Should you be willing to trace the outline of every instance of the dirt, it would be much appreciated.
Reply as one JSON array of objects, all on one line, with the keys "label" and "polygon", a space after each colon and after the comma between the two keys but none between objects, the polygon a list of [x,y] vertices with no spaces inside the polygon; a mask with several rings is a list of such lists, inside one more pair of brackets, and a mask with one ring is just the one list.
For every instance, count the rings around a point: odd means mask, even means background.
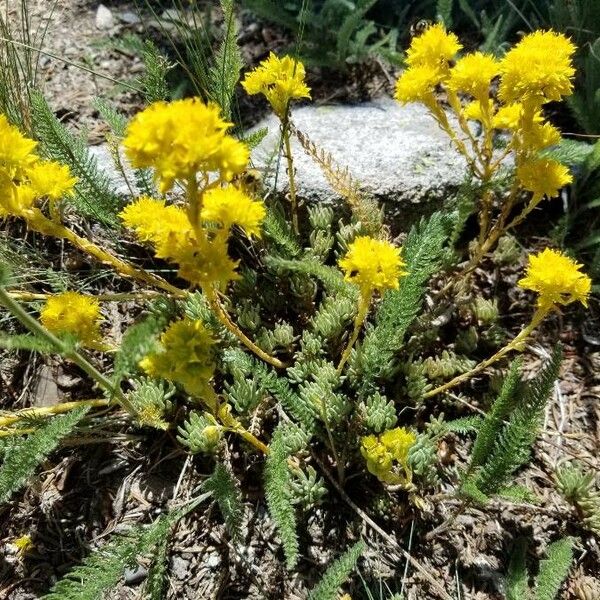
[{"label": "dirt", "polygon": [[[494,501],[484,509],[469,508],[430,542],[424,536],[458,510],[456,501],[440,497],[429,512],[415,512],[401,492],[391,495],[392,509],[375,510],[375,500],[382,490],[374,479],[368,491],[350,483],[341,496],[332,485],[324,504],[300,516],[301,561],[296,575],[286,572],[280,545],[260,492],[260,461],[233,448],[243,483],[245,508],[242,543],[234,544],[227,535],[215,504],[208,500],[178,524],[169,545],[167,599],[185,600],[203,598],[301,599],[337,555],[362,535],[369,545],[359,565],[360,575],[344,588],[355,598],[387,598],[403,589],[406,599],[419,600],[438,597],[425,577],[373,526],[373,522],[389,534],[452,596],[469,600],[494,600],[502,598],[501,584],[512,542],[522,534],[535,540],[529,555],[541,558],[548,543],[564,535],[577,535],[576,563],[561,598],[589,600],[577,591],[582,581],[595,585],[600,563],[598,539],[586,531],[553,489],[553,475],[563,461],[576,459],[597,474],[600,470],[600,351],[595,332],[600,306],[595,298],[586,316],[572,312],[552,318],[526,353],[526,370],[535,373],[558,338],[565,344],[565,358],[558,387],[547,410],[532,464],[516,478],[539,496],[539,505]],[[200,457],[188,458],[178,448],[172,435],[133,429],[116,413],[93,420],[94,436],[82,432],[46,462],[28,489],[0,508],[0,599],[27,600],[38,597],[92,550],[132,525],[152,522],[161,512],[180,506],[195,495],[211,470],[211,461]],[[106,130],[92,104],[93,97],[110,97],[118,109],[129,115],[142,105],[139,94],[118,89],[113,80],[130,80],[143,69],[139,57],[115,49],[111,42],[128,32],[144,33],[144,24],[124,22],[123,15],[135,13],[135,3],[108,2],[115,24],[103,30],[96,27],[97,2],[60,0],[50,14],[47,0],[31,0],[34,24],[48,27],[39,71],[43,89],[57,115],[93,143],[102,141]],[[2,409],[54,403],[81,392],[82,374],[59,360],[48,361],[21,353],[2,362]],[[391,89],[393,71],[376,61],[338,76],[315,69],[308,77],[318,103],[364,100]],[[251,65],[289,41],[284,33],[244,17],[241,37],[245,60]],[[449,489],[468,453],[467,437],[448,436],[438,451],[448,467],[440,495]],[[108,597],[115,600],[139,598],[144,562]],[[252,125],[266,108],[258,101],[239,100],[242,122]],[[518,299],[501,313],[507,327],[532,308]],[[34,549],[23,559],[19,558],[11,541],[25,533],[33,535]],[[515,272],[489,268],[480,284],[493,288]],[[471,404],[450,408],[469,414],[481,407]],[[69,63],[84,64],[107,77],[96,76]],[[7,11],[16,11],[20,0],[8,0]]]}]

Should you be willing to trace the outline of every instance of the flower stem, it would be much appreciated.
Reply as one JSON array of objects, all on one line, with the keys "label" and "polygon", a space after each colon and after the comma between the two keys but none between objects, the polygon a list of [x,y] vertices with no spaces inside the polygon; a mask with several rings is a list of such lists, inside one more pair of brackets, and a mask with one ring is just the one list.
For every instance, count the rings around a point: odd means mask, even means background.
[{"label": "flower stem", "polygon": [[223,326],[241,341],[240,342],[260,358],[266,362],[277,368],[285,368],[286,366],[283,362],[267,353],[257,346],[253,341],[249,339],[233,321],[221,304],[217,296],[216,290],[210,285],[206,285],[203,290],[210,306]]},{"label": "flower stem", "polygon": [[230,430],[238,435],[262,453],[266,455],[269,453],[269,447],[250,432],[227,410],[219,410],[219,418],[222,424]]},{"label": "flower stem", "polygon": [[5,289],[0,286],[0,304],[4,305],[11,314],[17,319],[31,332],[49,342],[56,350],[74,363],[93,379],[114,398],[132,415],[137,415],[134,408],[122,392],[119,387],[97,370],[86,358],[70,345],[61,340],[48,330],[32,316],[24,310],[20,304],[10,297]]},{"label": "flower stem", "polygon": [[177,297],[187,297],[187,292],[172,285],[160,277],[139,269],[109,253],[90,241],[78,235],[64,226],[48,219],[40,213],[36,213],[35,217],[27,220],[30,228],[43,234],[65,239],[81,250],[103,263],[110,265],[120,274],[142,282],[165,291]]},{"label": "flower stem", "polygon": [[499,360],[513,350],[518,350],[520,346],[540,323],[548,313],[549,308],[538,308],[534,314],[530,323],[511,341],[492,356],[482,361],[468,371],[457,376],[448,382],[431,390],[424,394],[424,398],[433,397],[469,380],[475,375],[479,373]]},{"label": "flower stem", "polygon": [[299,233],[298,210],[297,203],[296,186],[294,165],[292,152],[291,149],[289,119],[289,108],[285,117],[282,121],[282,134],[285,148],[285,152],[287,163],[287,167],[289,182],[289,193],[291,208],[291,217],[293,230],[297,236]]},{"label": "flower stem", "polygon": [[94,399],[92,400],[87,400],[64,402],[51,406],[36,408],[27,408],[2,417],[0,417],[0,427],[6,427],[11,426],[25,418],[37,418],[55,415],[62,414],[83,406],[87,406],[93,408],[108,408],[110,403],[107,399]]},{"label": "flower stem", "polygon": [[352,350],[358,338],[362,326],[366,318],[372,297],[372,293],[366,294],[361,294],[357,314],[355,318],[353,332],[349,341],[343,353],[337,368],[337,374],[340,375],[346,362],[349,358]]}]

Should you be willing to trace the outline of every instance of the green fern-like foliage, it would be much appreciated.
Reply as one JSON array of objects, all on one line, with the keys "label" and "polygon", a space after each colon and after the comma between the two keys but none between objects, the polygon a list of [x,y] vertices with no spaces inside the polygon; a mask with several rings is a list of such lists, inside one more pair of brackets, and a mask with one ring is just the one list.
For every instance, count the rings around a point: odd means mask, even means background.
[{"label": "green fern-like foliage", "polygon": [[177,511],[170,514],[161,516],[150,526],[135,526],[131,531],[124,535],[117,536],[107,544],[89,555],[82,564],[74,568],[62,579],[57,583],[49,593],[43,596],[43,600],[102,600],[107,592],[115,587],[121,579],[124,567],[133,565],[138,556],[152,555],[154,549],[163,544],[168,537],[172,527],[183,515],[187,511]]},{"label": "green fern-like foliage", "polygon": [[426,285],[433,274],[439,268],[448,234],[449,222],[448,218],[440,213],[434,213],[428,220],[424,220],[417,226],[412,228],[404,245],[403,257],[407,264],[408,275],[402,278],[398,290],[391,290],[386,293],[376,314],[375,325],[367,331],[360,350],[356,353],[362,374],[360,385],[364,393],[373,388],[375,380],[382,375],[382,366],[387,364],[403,345],[404,337],[409,327],[419,312],[425,292]]},{"label": "green fern-like foliage", "polygon": [[23,334],[7,335],[2,332],[0,335],[0,348],[11,350],[20,350],[33,351],[47,354],[56,352],[55,346],[49,342],[44,338],[39,337],[32,334]]},{"label": "green fern-like foliage", "polygon": [[225,118],[231,118],[231,106],[235,90],[243,64],[241,54],[237,42],[238,30],[235,19],[233,0],[221,0],[220,4],[223,12],[225,27],[225,35],[216,53],[214,62],[209,71],[209,97],[219,105]]},{"label": "green fern-like foliage", "polygon": [[5,447],[4,459],[0,471],[0,503],[6,502],[12,494],[21,488],[34,473],[37,466],[57,448],[63,438],[69,435],[86,413],[89,408],[81,407],[63,415],[51,418],[24,439],[20,439]]},{"label": "green fern-like foliage", "polygon": [[[538,433],[545,406],[559,372],[562,354],[561,348],[557,347],[547,365],[536,378],[525,384],[518,385],[513,371],[510,375],[497,402],[499,406],[493,407],[488,418],[481,427],[484,437],[481,442],[476,442],[475,447],[478,464],[475,473],[471,467],[466,478],[468,485],[463,490],[467,495],[475,489],[485,496],[496,494],[508,483],[511,475],[528,460],[532,446]],[[513,407],[508,421],[502,419],[509,407]]]},{"label": "green fern-like foliage", "polygon": [[154,303],[148,316],[139,322],[129,327],[125,332],[114,362],[114,373],[113,377],[116,385],[127,375],[134,373],[138,370],[138,364],[156,345],[158,335],[166,326],[173,314],[173,306],[169,303],[161,300]]},{"label": "green fern-like foliage", "polygon": [[344,554],[334,561],[327,570],[319,583],[308,595],[308,600],[335,600],[338,596],[338,590],[348,578],[355,567],[360,556],[365,549],[365,543],[361,540],[348,549]]},{"label": "green fern-like foliage", "polygon": [[516,542],[511,555],[509,563],[508,570],[505,580],[505,592],[506,600],[527,600],[529,592],[528,577],[526,562],[526,554],[527,546],[525,538],[519,538]]},{"label": "green fern-like foliage", "polygon": [[296,566],[299,556],[299,550],[298,537],[296,529],[296,516],[291,494],[291,476],[287,463],[290,452],[285,439],[291,426],[287,425],[280,425],[274,433],[270,446],[270,451],[267,457],[264,469],[265,493],[269,512],[277,528],[286,559],[287,568],[291,569]]},{"label": "green fern-like foliage", "polygon": [[33,129],[40,142],[41,152],[47,157],[67,165],[78,179],[74,194],[69,200],[81,214],[98,221],[106,225],[114,227],[118,224],[117,213],[120,206],[120,200],[112,188],[107,176],[99,171],[95,158],[89,154],[85,139],[74,136],[55,116],[42,94],[34,90],[31,94],[31,114],[33,122]]},{"label": "green fern-like foliage", "polygon": [[286,378],[278,376],[271,368],[242,351],[231,350],[224,353],[224,360],[230,370],[237,370],[247,375],[251,375],[261,388],[270,393],[295,420],[307,432],[314,430],[314,413],[310,406],[296,393]]},{"label": "green fern-like foliage", "polygon": [[517,397],[517,390],[521,386],[520,373],[522,361],[517,358],[511,365],[509,373],[505,379],[500,393],[497,399],[487,413],[480,428],[472,450],[471,457],[470,470],[482,465],[491,454],[496,441],[496,437],[503,424],[503,422],[513,408]]},{"label": "green fern-like foliage", "polygon": [[573,560],[573,554],[574,538],[567,537],[558,540],[550,544],[547,549],[547,558],[540,562],[538,574],[535,579],[533,587],[529,588],[529,575],[527,571],[526,561],[527,541],[522,538],[517,541],[510,560],[507,575],[505,579],[505,592],[507,600],[555,600],[559,594],[560,588],[567,576]]},{"label": "green fern-like foliage", "polygon": [[205,490],[212,492],[213,497],[217,503],[224,519],[227,530],[234,541],[239,541],[241,538],[241,525],[243,514],[243,509],[240,489],[237,481],[229,469],[222,462],[217,462],[213,473],[206,481],[203,486]]},{"label": "green fern-like foliage", "polygon": [[547,551],[547,558],[540,563],[539,573],[535,581],[533,600],[555,600],[559,592],[561,586],[568,574],[573,558],[573,550],[574,540],[571,538],[564,538],[550,544]]}]

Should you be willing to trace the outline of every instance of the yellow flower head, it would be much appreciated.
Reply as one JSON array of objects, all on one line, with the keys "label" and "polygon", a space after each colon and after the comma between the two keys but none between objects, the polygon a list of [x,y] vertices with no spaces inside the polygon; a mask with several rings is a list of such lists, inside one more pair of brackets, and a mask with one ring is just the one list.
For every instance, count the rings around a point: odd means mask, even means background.
[{"label": "yellow flower head", "polygon": [[421,35],[414,37],[406,54],[406,63],[410,68],[425,65],[435,68],[446,68],[448,63],[462,47],[455,34],[446,32],[445,27],[438,23],[427,28]]},{"label": "yellow flower head", "polygon": [[541,252],[530,256],[525,277],[518,282],[519,286],[524,289],[532,290],[538,293],[537,306],[543,309],[548,309],[557,304],[566,305],[578,301],[587,307],[587,300],[591,290],[591,279],[584,273],[580,271],[582,265],[577,263],[567,256],[558,251],[547,248]]},{"label": "yellow flower head", "polygon": [[310,98],[310,90],[305,83],[305,69],[302,63],[286,55],[281,59],[271,52],[269,57],[263,61],[253,70],[247,74],[241,84],[249,95],[263,94],[271,105],[274,111],[280,118],[284,118],[290,101],[293,99]]},{"label": "yellow flower head", "polygon": [[436,86],[440,83],[443,78],[443,74],[438,67],[427,65],[419,65],[408,69],[403,72],[396,83],[395,93],[394,98],[403,104],[413,102],[420,102],[427,103],[434,100],[433,94]]},{"label": "yellow flower head", "polygon": [[194,235],[185,210],[180,207],[172,205],[167,206],[164,200],[142,196],[121,211],[120,216],[126,226],[134,230],[139,240],[145,242],[150,242],[155,246],[157,258],[174,259],[182,252],[184,248],[190,245]]},{"label": "yellow flower head", "polygon": [[491,80],[499,73],[499,64],[492,55],[479,52],[474,52],[459,59],[451,70],[448,82],[448,87],[455,92],[462,92],[467,93],[478,99],[487,99]]},{"label": "yellow flower head", "polygon": [[214,341],[210,333],[201,321],[187,318],[171,323],[160,339],[160,350],[144,358],[140,363],[143,370],[152,377],[161,377],[169,381],[182,385],[189,394],[202,397],[210,394],[210,381],[213,376],[216,366],[213,351]]},{"label": "yellow flower head", "polygon": [[40,313],[40,320],[45,327],[53,333],[60,336],[67,335],[74,336],[82,345],[92,348],[97,348],[101,346],[100,320],[102,319],[98,300],[94,297],[80,294],[76,292],[67,291],[48,298]]},{"label": "yellow flower head", "polygon": [[222,180],[228,180],[245,169],[249,158],[249,151],[246,145],[227,135],[227,131],[232,125],[220,118],[218,106],[212,103],[206,104],[195,97],[171,102],[156,102],[136,115],[128,126],[124,142],[125,151],[133,166],[137,168],[154,167],[163,193],[170,189],[176,179],[190,180],[199,172],[218,172]]},{"label": "yellow flower head", "polygon": [[572,93],[573,86],[572,81],[575,71],[571,59],[577,47],[563,34],[550,31],[536,31],[527,35],[505,55],[500,64],[501,77],[499,91],[500,98],[505,104],[529,99],[539,104],[558,100]]},{"label": "yellow flower head", "polygon": [[378,436],[371,435],[363,437],[361,441],[361,452],[367,463],[367,469],[381,481],[391,484],[404,484],[410,480],[411,474],[408,462],[408,454],[410,449],[416,441],[416,435],[404,428],[396,428],[387,431]]},{"label": "yellow flower head", "polygon": [[266,210],[263,202],[259,200],[253,200],[241,190],[231,185],[224,188],[213,188],[204,194],[201,216],[202,220],[217,223],[225,230],[229,231],[232,226],[236,225],[243,229],[248,236],[255,235],[260,238],[260,226],[266,214]]},{"label": "yellow flower head", "polygon": [[532,202],[538,202],[545,196],[550,197],[556,197],[562,187],[572,182],[572,178],[567,167],[552,159],[538,158],[526,161],[517,168],[517,177],[521,185],[524,189],[533,193]]},{"label": "yellow flower head", "polygon": [[19,558],[23,559],[28,554],[36,547],[30,535],[29,534],[25,534],[13,540],[12,544],[16,547]]},{"label": "yellow flower head", "polygon": [[521,148],[529,152],[536,152],[557,144],[561,141],[561,135],[558,129],[549,123],[538,123],[534,122],[529,127],[524,127],[521,133]]},{"label": "yellow flower head", "polygon": [[494,116],[492,122],[493,127],[497,129],[506,129],[512,131],[519,129],[524,112],[524,108],[523,104],[519,102],[516,102],[500,107]]},{"label": "yellow flower head", "polygon": [[408,273],[402,269],[406,265],[401,257],[401,249],[394,247],[391,243],[366,236],[357,237],[350,245],[347,253],[339,262],[339,266],[344,272],[346,280],[359,286],[362,296],[368,296],[375,291],[381,292],[387,289],[398,289],[400,277]]},{"label": "yellow flower head", "polygon": [[38,143],[23,136],[19,129],[9,123],[5,115],[0,114],[0,168],[8,169],[11,176],[13,168],[23,168],[29,165],[37,159],[37,156],[33,153]]},{"label": "yellow flower head", "polygon": [[77,182],[77,178],[72,176],[69,167],[61,164],[55,161],[40,161],[34,163],[26,172],[31,187],[37,197],[47,197],[52,200],[57,200],[64,196],[72,193],[74,186]]},{"label": "yellow flower head", "polygon": [[227,240],[219,236],[211,240],[207,238],[190,245],[174,258],[179,265],[179,275],[191,283],[202,285],[210,284],[222,290],[232,281],[239,279],[236,269],[240,261],[231,260],[228,254]]},{"label": "yellow flower head", "polygon": [[482,121],[483,119],[484,111],[481,102],[478,100],[474,100],[465,105],[462,112],[465,119],[472,120]]}]

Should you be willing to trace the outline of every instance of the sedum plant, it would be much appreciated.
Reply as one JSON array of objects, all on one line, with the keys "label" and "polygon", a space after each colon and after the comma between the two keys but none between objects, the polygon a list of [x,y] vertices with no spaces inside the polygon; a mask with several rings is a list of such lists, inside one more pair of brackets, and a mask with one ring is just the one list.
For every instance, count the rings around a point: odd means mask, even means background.
[{"label": "sedum plant", "polygon": [[[73,290],[55,294],[10,286],[10,273],[1,272],[0,302],[29,333],[3,337],[3,346],[58,353],[81,368],[105,396],[0,416],[0,435],[18,439],[23,452],[31,449],[33,459],[18,465],[9,453],[0,472],[3,499],[32,475],[33,467],[82,421],[95,422],[96,409],[124,409],[134,427],[173,431],[177,442],[186,452],[203,455],[216,466],[206,488],[214,495],[234,538],[239,524],[243,491],[226,448],[232,444],[263,457],[265,500],[279,533],[288,568],[296,566],[301,550],[297,529],[298,517],[332,492],[326,480],[343,490],[350,475],[419,511],[428,507],[427,496],[437,492],[445,465],[439,462],[437,446],[446,435],[478,432],[469,467],[454,483],[454,495],[466,499],[462,506],[505,492],[510,476],[526,463],[561,362],[558,351],[535,381],[525,384],[513,364],[499,397],[483,419],[445,420],[433,399],[460,385],[467,394],[469,380],[514,352],[519,352],[547,316],[570,304],[586,305],[592,282],[570,257],[549,248],[531,255],[520,289],[537,293],[533,316],[513,339],[500,344],[482,361],[480,342],[499,315],[497,304],[472,294],[473,317],[453,348],[441,347],[442,326],[423,302],[431,277],[443,274],[460,211],[435,214],[412,227],[402,246],[392,240],[374,201],[364,196],[354,178],[292,125],[292,101],[310,97],[302,64],[292,58],[271,56],[242,81],[247,93],[263,93],[281,122],[282,146],[288,160],[289,202],[281,203],[246,183],[251,147],[233,135],[222,106],[196,98],[151,103],[122,128],[121,147],[138,174],[151,173],[155,184],[140,176],[141,189],[118,210],[119,221],[135,243],[151,249],[164,277],[72,228],[70,197],[77,182],[68,165],[39,156],[36,141],[0,117],[0,217],[23,222],[29,230],[67,242],[120,276],[127,291],[95,295]],[[543,156],[544,149],[558,141],[559,132],[541,116],[543,104],[570,94],[572,44],[562,35],[539,31],[525,37],[502,61],[477,53],[453,60],[460,47],[457,37],[434,25],[413,41],[396,93],[399,102],[422,101],[466,158],[469,172],[481,181],[480,232],[459,278],[464,279],[504,234],[570,179],[565,167]],[[322,207],[301,207],[296,197],[290,138],[293,134],[323,169],[328,180],[348,201],[351,220],[334,223],[333,213]],[[102,320],[105,304],[132,300],[146,307],[146,314],[114,340]],[[335,566],[310,597],[330,597],[357,559],[363,545],[357,544]],[[510,154],[516,165],[506,198],[494,186],[502,165]],[[455,121],[443,109],[438,92],[445,90]],[[509,132],[505,148],[495,149],[501,131]],[[429,425],[411,415],[431,410]],[[499,94],[491,95],[491,82],[499,75]],[[63,593],[73,580],[58,584],[56,593]],[[469,120],[481,124],[478,135]],[[271,420],[260,418],[269,409]]]}]

